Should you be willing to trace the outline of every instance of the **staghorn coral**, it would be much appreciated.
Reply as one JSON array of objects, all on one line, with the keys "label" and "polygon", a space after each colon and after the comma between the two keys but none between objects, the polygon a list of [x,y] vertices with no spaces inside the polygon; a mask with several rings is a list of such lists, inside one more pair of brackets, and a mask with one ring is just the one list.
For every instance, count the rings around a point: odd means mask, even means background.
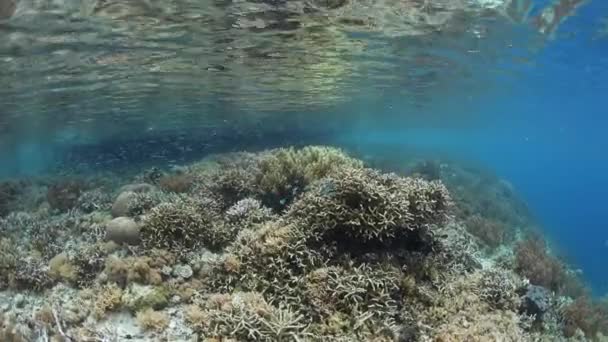
[{"label": "staghorn coral", "polygon": [[[254,173],[257,167],[248,165],[244,166],[229,164],[219,169],[211,175],[203,183],[204,191],[209,192],[215,195],[216,200],[220,205],[222,209],[226,209],[232,206],[240,200],[251,197],[257,194]],[[252,169],[244,168],[248,167]]]},{"label": "staghorn coral", "polygon": [[129,190],[121,192],[115,200],[112,206],[112,213],[114,217],[142,215],[154,207],[162,203],[178,201],[182,196],[172,193],[168,193],[154,189],[149,189],[145,191],[133,191]]},{"label": "staghorn coral", "polygon": [[393,329],[396,325],[395,321],[398,317],[402,291],[401,286],[402,273],[397,269],[384,269],[370,265],[363,264],[349,269],[335,266],[324,268],[320,268],[310,273],[306,277],[303,293],[306,303],[310,303],[312,311],[316,321],[323,322],[339,313],[351,317],[342,324],[343,329],[359,334],[375,334],[384,329]]},{"label": "staghorn coral", "polygon": [[478,284],[479,289],[478,289],[480,298],[490,305],[492,308],[516,311],[520,305],[519,295],[515,292],[524,284],[519,282],[517,278],[508,270],[494,268],[483,271]]},{"label": "staghorn coral", "polygon": [[254,292],[236,292],[230,295],[226,294],[212,294],[208,300],[198,306],[190,307],[187,313],[187,320],[203,338],[212,339],[235,339],[241,341],[270,341],[299,340],[311,336],[307,332],[308,325],[303,316],[294,311],[288,307],[276,307],[268,303],[261,294]]},{"label": "staghorn coral", "polygon": [[111,242],[109,243],[97,243],[90,245],[83,245],[71,253],[69,257],[71,265],[73,266],[77,275],[76,284],[81,287],[86,287],[92,285],[95,281],[95,279],[104,268],[107,255],[113,251],[117,246]]},{"label": "staghorn coral", "polygon": [[162,203],[151,209],[142,222],[140,233],[143,244],[146,248],[158,247],[173,250],[186,250],[201,246],[216,248],[223,246],[237,234],[231,227],[224,225],[217,217],[218,213],[214,212],[204,201],[198,201],[189,197],[183,197],[173,202]]},{"label": "staghorn coral", "polygon": [[335,174],[320,181],[289,209],[288,216],[301,221],[309,228],[316,239],[341,239],[340,244],[347,245],[351,243],[364,244],[370,241],[397,241],[433,224],[443,222],[446,217],[450,203],[450,198],[446,188],[440,182],[428,182],[420,179],[402,178],[392,174],[383,174],[369,169],[351,168],[339,169]]},{"label": "staghorn coral", "polygon": [[276,218],[276,217],[269,208],[263,206],[260,201],[252,198],[246,198],[239,201],[229,208],[224,214],[225,220],[228,224],[240,226],[242,228],[253,228],[254,225],[266,222]]},{"label": "staghorn coral", "polygon": [[241,231],[234,242],[227,249],[222,259],[215,265],[215,269],[207,280],[209,289],[233,291],[236,287],[248,291],[262,291],[266,294],[285,301],[299,301],[299,288],[302,275],[325,264],[318,252],[306,246],[304,236],[300,230],[295,225],[280,221],[272,221],[263,225],[254,231],[250,230]]},{"label": "staghorn coral", "polygon": [[12,287],[19,289],[30,289],[36,291],[41,291],[52,286],[56,283],[49,274],[47,265],[41,260],[31,257],[20,261],[14,273],[14,277],[12,280]]},{"label": "staghorn coral", "polygon": [[336,170],[342,168],[359,168],[363,166],[362,162],[348,156],[341,150],[336,148],[317,146],[308,146],[301,149],[287,148],[272,150],[262,155],[258,164],[259,169],[255,181],[263,203],[272,208],[281,210],[288,205],[313,182],[330,175]]},{"label": "staghorn coral", "polygon": [[520,326],[520,318],[514,311],[506,309],[498,309],[488,303],[479,293],[479,285],[483,277],[483,272],[476,272],[472,274],[459,275],[446,281],[447,286],[439,288],[438,292],[430,294],[431,301],[424,305],[414,304],[419,312],[418,320],[423,327],[433,327],[432,331],[425,329],[423,334],[430,337],[432,341],[450,342],[465,341],[528,341],[529,337]]},{"label": "staghorn coral", "polygon": [[86,213],[90,213],[96,211],[109,211],[112,206],[112,198],[109,193],[101,189],[97,188],[97,189],[88,190],[81,193],[78,198],[75,207],[81,210]]}]

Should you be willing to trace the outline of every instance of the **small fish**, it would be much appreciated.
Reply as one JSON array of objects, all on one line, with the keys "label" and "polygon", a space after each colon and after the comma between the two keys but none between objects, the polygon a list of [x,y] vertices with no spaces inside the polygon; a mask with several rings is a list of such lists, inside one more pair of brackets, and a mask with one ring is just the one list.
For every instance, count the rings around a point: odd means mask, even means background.
[{"label": "small fish", "polygon": [[225,66],[221,65],[211,65],[213,66],[209,66],[205,69],[208,71],[212,71],[214,72],[225,71],[227,68]]}]

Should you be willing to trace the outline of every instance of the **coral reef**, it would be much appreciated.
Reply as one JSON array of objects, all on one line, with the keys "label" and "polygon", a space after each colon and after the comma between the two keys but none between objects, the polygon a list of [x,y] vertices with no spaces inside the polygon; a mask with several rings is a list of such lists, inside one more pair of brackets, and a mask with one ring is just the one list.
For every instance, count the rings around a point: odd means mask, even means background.
[{"label": "coral reef", "polygon": [[[0,219],[0,341],[48,340],[94,341],[214,340],[263,341],[545,341],[594,341],[607,334],[608,304],[591,300],[570,267],[552,254],[540,236],[531,235],[526,227],[532,221],[512,191],[498,180],[438,162],[425,163],[406,176],[375,170],[335,148],[313,146],[211,156],[201,162],[168,172],[153,168],[126,179],[103,180],[87,179],[90,189],[57,181],[46,199],[35,194],[28,204],[19,203],[26,195],[21,191],[9,200],[11,211]],[[481,201],[472,194],[494,194]],[[46,182],[27,186],[45,188]]]}]

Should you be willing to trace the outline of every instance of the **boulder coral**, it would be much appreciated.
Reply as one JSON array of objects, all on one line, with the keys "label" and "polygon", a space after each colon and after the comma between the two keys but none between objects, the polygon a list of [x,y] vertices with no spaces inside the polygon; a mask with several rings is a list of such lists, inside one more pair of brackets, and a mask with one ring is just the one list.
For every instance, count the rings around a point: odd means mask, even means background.
[{"label": "boulder coral", "polygon": [[140,243],[140,229],[139,224],[130,218],[124,217],[118,217],[113,219],[106,224],[106,239],[113,241],[119,244],[125,243],[126,244],[134,245]]}]

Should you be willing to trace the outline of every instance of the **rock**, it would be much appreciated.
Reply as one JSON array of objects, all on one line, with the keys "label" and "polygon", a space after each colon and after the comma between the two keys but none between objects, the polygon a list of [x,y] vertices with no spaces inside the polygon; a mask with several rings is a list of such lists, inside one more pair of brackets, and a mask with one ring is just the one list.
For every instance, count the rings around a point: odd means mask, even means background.
[{"label": "rock", "polygon": [[138,224],[132,219],[127,217],[117,217],[110,221],[106,225],[106,239],[115,242],[119,244],[125,243],[130,245],[134,245],[139,244],[140,240],[140,228]]},{"label": "rock", "polygon": [[19,308],[23,308],[25,305],[26,300],[25,299],[24,295],[20,294],[17,294],[14,298],[13,302],[15,307]]},{"label": "rock", "polygon": [[188,265],[175,265],[172,271],[172,275],[183,279],[188,279],[193,276],[193,271],[191,267]]},{"label": "rock", "polygon": [[0,20],[5,19],[9,19],[14,13],[16,9],[16,4],[14,0],[0,0]]},{"label": "rock", "polygon": [[550,291],[545,288],[541,286],[532,285],[528,285],[526,292],[523,297],[521,306],[520,310],[525,313],[529,315],[534,315],[538,318],[542,317],[542,314],[550,308],[551,304],[551,295]]},{"label": "rock", "polygon": [[120,190],[120,192],[125,192],[144,193],[149,192],[155,189],[156,188],[152,185],[145,183],[140,183],[136,184],[130,184],[123,186]]},{"label": "rock", "polygon": [[129,208],[131,201],[137,197],[136,192],[130,191],[124,191],[117,197],[112,206],[111,212],[113,217],[128,216],[129,214]]}]

